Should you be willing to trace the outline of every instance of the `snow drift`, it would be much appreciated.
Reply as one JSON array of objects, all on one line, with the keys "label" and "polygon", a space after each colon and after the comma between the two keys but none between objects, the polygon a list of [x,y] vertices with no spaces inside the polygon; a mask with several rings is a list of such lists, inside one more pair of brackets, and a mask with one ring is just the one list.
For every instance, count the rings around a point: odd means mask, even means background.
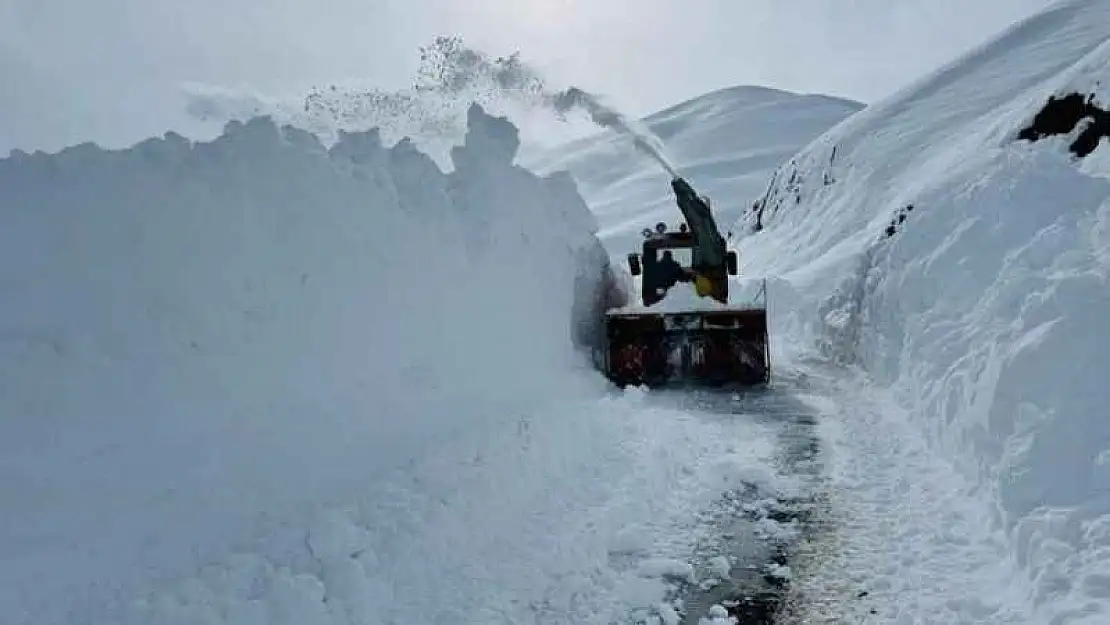
[{"label": "snow drift", "polygon": [[[751,273],[771,273],[788,280],[771,294],[797,313],[777,319],[778,336],[800,337],[836,361],[859,364],[890,390],[928,437],[932,451],[949,460],[994,513],[991,526],[1003,532],[1015,562],[1033,582],[1027,600],[1035,622],[1101,623],[1110,617],[1110,504],[1105,492],[1110,480],[1110,424],[1107,414],[1110,343],[1105,331],[1110,305],[1110,149],[1105,138],[1105,112],[1110,102],[1110,1],[1082,0],[1061,3],[1019,24],[975,52],[836,126],[776,171],[764,195],[734,228]],[[949,610],[953,607],[892,597],[906,617],[916,609]],[[951,618],[984,623],[1001,615],[957,613]]]},{"label": "snow drift", "polygon": [[[347,559],[322,578],[302,576],[312,559],[365,551],[367,539],[396,547],[432,501],[452,499],[448,465],[499,452],[483,447],[506,431],[514,433],[559,398],[569,414],[534,427],[538,436],[570,435],[550,427],[589,428],[586,408],[575,409],[564,399],[598,389],[579,352],[595,333],[605,254],[593,234],[596,223],[567,175],[540,178],[512,164],[518,144],[515,126],[471,107],[466,142],[453,150],[455,172],[446,175],[407,141],[385,148],[375,132],[345,134],[330,150],[306,132],[260,120],[229,124],[221,138],[195,144],[172,134],[116,152],[85,144],[54,154],[16,153],[0,162],[0,416],[0,499],[5,510],[0,528],[0,619],[7,623],[120,622],[136,608],[139,622],[213,622],[320,622],[305,615],[345,622],[333,597],[370,604],[341,607],[353,618],[387,608],[377,570],[357,577],[352,569],[372,564]],[[238,612],[218,614],[196,586],[139,606],[140,586],[190,577],[207,564],[225,581],[205,591],[234,593]],[[324,516],[325,527],[303,534],[321,512],[337,507],[347,515]],[[384,567],[400,567],[384,546],[374,552]],[[388,583],[411,581],[397,568],[384,573]],[[537,466],[560,476],[559,457]],[[314,592],[319,583],[334,601],[328,606]],[[596,448],[590,462],[608,457]]]}]

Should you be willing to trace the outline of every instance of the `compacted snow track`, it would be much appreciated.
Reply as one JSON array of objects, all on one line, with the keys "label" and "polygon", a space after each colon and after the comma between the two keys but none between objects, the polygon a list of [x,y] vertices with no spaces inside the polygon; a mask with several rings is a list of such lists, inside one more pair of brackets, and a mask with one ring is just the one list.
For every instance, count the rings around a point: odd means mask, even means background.
[{"label": "compacted snow track", "polygon": [[1008,550],[1006,538],[989,522],[994,512],[948,457],[934,453],[910,416],[867,376],[855,369],[821,361],[795,360],[792,371],[776,376],[774,387],[737,394],[659,392],[652,403],[687,411],[703,420],[741,423],[773,446],[765,461],[774,473],[771,480],[746,479],[728,490],[704,515],[704,526],[695,551],[692,582],[675,587],[675,624],[726,623],[729,615],[744,624],[937,622],[1007,624],[1039,622],[1027,598],[1036,594]]},{"label": "compacted snow track", "polygon": [[695,550],[692,577],[676,587],[672,595],[677,609],[670,621],[696,625],[704,619],[735,617],[742,623],[774,623],[791,583],[791,563],[800,544],[813,539],[813,530],[824,527],[825,505],[823,456],[818,431],[819,415],[813,403],[805,401],[804,377],[778,378],[773,386],[740,392],[670,391],[655,393],[653,403],[691,412],[708,422],[743,422],[766,432],[774,450],[768,459],[768,467],[774,474],[774,488],[758,480],[745,480],[731,488],[703,514],[706,530]]}]

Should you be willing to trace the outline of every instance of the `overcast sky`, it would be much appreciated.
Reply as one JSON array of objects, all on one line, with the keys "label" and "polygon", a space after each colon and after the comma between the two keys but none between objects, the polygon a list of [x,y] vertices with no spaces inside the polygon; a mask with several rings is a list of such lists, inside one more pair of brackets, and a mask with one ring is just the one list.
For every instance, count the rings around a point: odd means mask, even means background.
[{"label": "overcast sky", "polygon": [[419,62],[418,49],[440,34],[459,34],[472,46],[498,56],[520,50],[523,58],[560,85],[574,84],[604,95],[621,110],[640,115],[720,87],[749,84],[843,96],[871,103],[1051,3],[1047,0],[0,0],[0,155],[12,147],[49,149],[88,140],[118,146],[184,126],[180,85],[188,81],[286,94],[319,83],[357,78],[391,89],[407,87]]}]

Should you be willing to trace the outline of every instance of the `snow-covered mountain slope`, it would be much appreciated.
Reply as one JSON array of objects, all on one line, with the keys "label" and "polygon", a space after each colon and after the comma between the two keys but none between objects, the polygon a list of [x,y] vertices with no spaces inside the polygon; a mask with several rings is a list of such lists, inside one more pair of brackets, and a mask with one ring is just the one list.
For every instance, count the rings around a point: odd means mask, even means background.
[{"label": "snow-covered mountain slope", "polygon": [[231,124],[215,142],[191,143],[173,134],[116,152],[84,144],[56,154],[16,154],[0,163],[0,622],[7,624],[280,624],[520,622],[543,619],[606,623],[663,599],[668,583],[660,577],[690,555],[697,515],[739,475],[763,475],[764,435],[756,426],[705,420],[677,409],[646,405],[634,394],[615,398],[573,346],[588,337],[603,250],[592,234],[597,225],[567,176],[541,178],[510,164],[519,143],[514,125],[471,108],[466,143],[453,151],[455,170],[446,175],[407,142],[386,149],[373,133],[350,134],[328,150],[309,134],[260,120]]},{"label": "snow-covered mountain slope", "polygon": [[[688,176],[701,193],[711,194],[721,227],[735,221],[765,189],[770,173],[803,146],[864,105],[855,102],[819,95],[802,95],[760,87],[743,86],[719,90],[648,116],[642,122],[666,144],[667,153],[683,176]],[[621,256],[639,243],[641,230],[661,220],[671,224],[680,218],[671,195],[668,174],[649,158],[632,150],[626,136],[605,133],[580,139],[551,150],[526,155],[522,162],[537,172],[570,171],[584,196],[603,225],[599,235],[613,253]]]},{"label": "snow-covered mountain slope", "polygon": [[[798,297],[811,303],[803,326],[828,355],[863,364],[877,380],[892,387],[938,444],[961,461],[961,469],[991,490],[1001,523],[1019,549],[1016,555],[1041,584],[1045,600],[1062,591],[1110,602],[1103,583],[1110,548],[1109,429],[1106,404],[1110,398],[1110,341],[1102,330],[1110,317],[1110,145],[1106,110],[1110,105],[1110,1],[1081,0],[1061,3],[1019,25],[971,55],[834,128],[778,171],[761,209],[744,218],[741,229],[750,232],[759,220],[764,229],[753,236],[736,236],[753,273],[772,272],[791,281]],[[1065,134],[1032,141],[1020,138],[1025,128],[1051,126],[1041,113],[1051,99],[1075,93],[1092,102],[1091,116],[1065,124]],[[1094,152],[1079,158],[1071,149],[1088,128],[1104,135]]]}]

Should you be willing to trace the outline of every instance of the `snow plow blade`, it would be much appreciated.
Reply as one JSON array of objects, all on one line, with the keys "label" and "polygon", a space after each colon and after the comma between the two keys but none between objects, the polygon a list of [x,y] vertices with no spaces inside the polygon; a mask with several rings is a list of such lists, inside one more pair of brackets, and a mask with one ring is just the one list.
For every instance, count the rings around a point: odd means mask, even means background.
[{"label": "snow plow blade", "polygon": [[767,384],[770,379],[770,361],[766,310],[762,308],[656,313],[648,312],[609,312],[606,317],[606,335],[607,341],[605,373],[612,382],[621,387],[629,386],[666,387],[676,386],[745,387]]}]

